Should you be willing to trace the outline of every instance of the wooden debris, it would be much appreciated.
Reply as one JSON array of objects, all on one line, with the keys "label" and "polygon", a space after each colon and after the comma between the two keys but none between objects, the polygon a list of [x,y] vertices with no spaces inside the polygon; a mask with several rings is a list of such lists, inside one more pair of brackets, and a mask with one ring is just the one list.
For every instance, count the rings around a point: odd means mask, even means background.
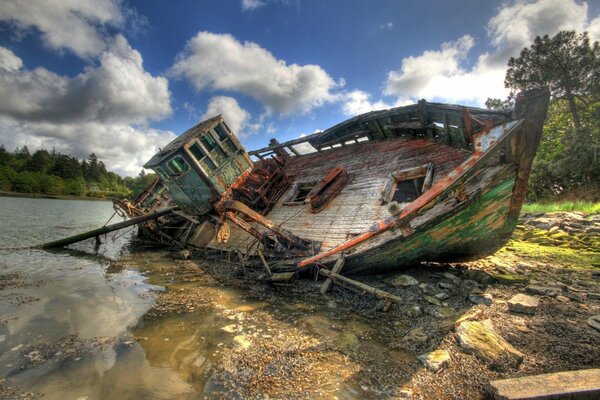
[{"label": "wooden debris", "polygon": [[490,382],[491,390],[495,399],[498,400],[534,399],[538,400],[553,399],[565,399],[590,400],[600,398],[600,369],[587,369],[589,370],[569,371],[530,376],[510,379],[498,380]]},{"label": "wooden debris", "polygon": [[[336,262],[332,270],[333,273],[339,274],[345,262],[345,257],[342,255]],[[334,280],[330,277],[328,277],[322,285],[320,289],[320,293],[324,294],[329,290]]]}]

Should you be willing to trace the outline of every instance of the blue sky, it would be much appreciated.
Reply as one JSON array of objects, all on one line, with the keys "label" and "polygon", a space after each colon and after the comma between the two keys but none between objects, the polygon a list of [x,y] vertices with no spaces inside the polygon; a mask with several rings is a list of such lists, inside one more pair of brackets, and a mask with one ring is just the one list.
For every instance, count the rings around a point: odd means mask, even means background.
[{"label": "blue sky", "polygon": [[507,59],[529,45],[536,35],[553,34],[562,29],[587,30],[594,39],[600,38],[600,2],[571,0],[489,1],[355,1],[257,0],[204,1],[64,0],[0,0],[0,141],[9,151],[18,146],[54,148],[83,157],[94,152],[121,175],[135,175],[156,150],[204,118],[221,112],[249,150],[264,146],[272,136],[283,142],[327,127],[365,111],[409,104],[419,99],[475,105],[482,105],[487,97],[505,97],[503,81]]}]

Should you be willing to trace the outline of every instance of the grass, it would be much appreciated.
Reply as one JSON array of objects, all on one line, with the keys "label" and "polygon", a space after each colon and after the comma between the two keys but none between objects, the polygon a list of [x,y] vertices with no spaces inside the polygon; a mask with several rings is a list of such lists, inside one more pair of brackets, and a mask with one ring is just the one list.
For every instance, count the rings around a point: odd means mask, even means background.
[{"label": "grass", "polygon": [[600,213],[600,203],[596,203],[584,201],[567,201],[563,202],[542,204],[537,203],[529,204],[524,204],[522,208],[522,213],[545,213],[559,211],[579,211],[588,214]]}]

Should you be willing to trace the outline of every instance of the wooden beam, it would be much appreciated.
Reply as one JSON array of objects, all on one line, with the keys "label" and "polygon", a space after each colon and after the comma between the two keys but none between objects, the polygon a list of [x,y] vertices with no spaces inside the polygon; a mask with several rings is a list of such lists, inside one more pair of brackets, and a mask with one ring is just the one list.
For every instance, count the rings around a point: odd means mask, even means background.
[{"label": "wooden beam", "polygon": [[324,268],[319,269],[319,273],[324,275],[334,280],[338,280],[348,284],[365,292],[372,294],[381,299],[398,303],[402,303],[404,301],[399,297],[391,294],[385,291],[378,289],[357,281],[338,274],[328,270]]},{"label": "wooden beam", "polygon": [[260,258],[263,264],[269,275],[270,277],[272,274],[271,270],[263,254],[261,249],[259,248],[257,251]]},{"label": "wooden beam", "polygon": [[[344,255],[341,255],[336,262],[331,272],[336,273],[334,274],[339,274],[339,273],[343,267],[345,262],[345,258]],[[325,281],[322,285],[320,289],[320,293],[324,294],[329,290],[333,282],[333,280],[331,277],[327,277]]]}]

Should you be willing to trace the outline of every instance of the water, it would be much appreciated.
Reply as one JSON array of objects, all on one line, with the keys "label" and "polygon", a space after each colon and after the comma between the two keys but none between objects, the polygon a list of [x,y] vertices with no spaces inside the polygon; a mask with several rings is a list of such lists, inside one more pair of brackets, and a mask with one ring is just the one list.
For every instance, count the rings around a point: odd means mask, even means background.
[{"label": "water", "polygon": [[[96,248],[93,239],[66,250],[51,252],[21,247],[43,243],[101,226],[114,215],[111,202],[10,198],[0,198],[0,352],[0,380],[0,397],[29,392],[43,394],[44,399],[183,399],[237,397],[235,386],[247,384],[254,388],[257,398],[269,393],[273,399],[290,397],[273,391],[277,384],[277,367],[292,368],[293,382],[282,385],[307,388],[306,379],[314,386],[315,374],[320,375],[317,390],[304,397],[372,398],[378,392],[369,392],[397,366],[414,362],[414,358],[401,350],[390,350],[385,344],[390,338],[377,338],[369,322],[354,316],[341,320],[324,304],[307,304],[301,301],[274,298],[268,294],[262,299],[252,298],[247,293],[218,283],[206,275],[199,275],[196,263],[175,260],[160,252],[130,252],[128,245],[135,231],[125,231],[102,239],[103,244]],[[172,312],[157,316],[147,314],[166,287],[169,294],[192,297],[175,297],[171,305],[188,307],[180,313]],[[247,379],[261,362],[259,357],[277,354],[256,382]],[[314,351],[318,343],[334,343],[339,350]],[[215,371],[230,373],[229,387],[218,379]],[[308,346],[305,352],[288,352],[289,347]],[[393,378],[398,389],[404,380]],[[379,374],[377,368],[386,368],[386,374]],[[368,354],[368,360],[361,360],[360,354]]]}]

